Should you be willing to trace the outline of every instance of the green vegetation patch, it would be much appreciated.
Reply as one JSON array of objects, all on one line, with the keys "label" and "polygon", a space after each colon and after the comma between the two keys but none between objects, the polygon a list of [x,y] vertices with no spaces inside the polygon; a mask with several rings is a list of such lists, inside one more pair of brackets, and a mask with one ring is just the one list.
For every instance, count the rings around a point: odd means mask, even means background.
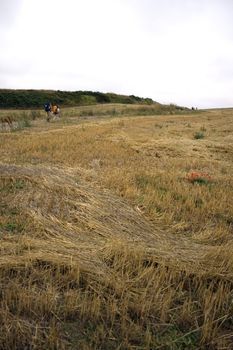
[{"label": "green vegetation patch", "polygon": [[8,233],[18,233],[22,232],[24,227],[23,225],[24,224],[13,220],[10,220],[5,223],[0,223],[0,231],[2,231]]},{"label": "green vegetation patch", "polygon": [[103,103],[113,103],[136,104],[152,104],[154,101],[148,98],[143,98],[132,95],[131,96],[127,96],[110,93],[106,93],[91,91],[77,91],[43,90],[22,90],[0,89],[0,108],[36,108],[40,107],[44,105],[45,101],[49,100],[52,103],[56,103],[60,105],[66,106],[87,105]]},{"label": "green vegetation patch", "polygon": [[205,135],[204,136],[204,132],[200,131],[196,132],[194,134],[194,139],[203,139]]},{"label": "green vegetation patch", "polygon": [[11,193],[16,191],[25,189],[27,185],[27,183],[26,179],[20,178],[13,178],[8,177],[6,178],[2,177],[1,179],[0,177],[0,192],[7,192]]}]

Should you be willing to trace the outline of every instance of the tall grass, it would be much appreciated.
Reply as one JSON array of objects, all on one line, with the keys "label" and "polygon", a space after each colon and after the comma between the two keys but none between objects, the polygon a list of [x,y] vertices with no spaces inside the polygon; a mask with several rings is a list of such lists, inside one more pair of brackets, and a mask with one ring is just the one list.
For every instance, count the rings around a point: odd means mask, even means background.
[{"label": "tall grass", "polygon": [[0,111],[0,131],[18,131],[32,126],[33,121],[38,120],[36,119],[41,119],[42,115],[41,111],[37,110],[26,111],[18,110],[3,110],[5,111]]}]

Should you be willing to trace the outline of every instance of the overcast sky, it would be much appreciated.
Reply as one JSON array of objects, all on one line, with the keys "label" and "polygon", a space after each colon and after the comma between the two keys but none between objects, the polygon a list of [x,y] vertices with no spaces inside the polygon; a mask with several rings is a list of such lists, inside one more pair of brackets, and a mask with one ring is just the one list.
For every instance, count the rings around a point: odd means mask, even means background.
[{"label": "overcast sky", "polygon": [[144,97],[149,97],[161,103],[174,103],[190,107],[226,107],[233,106],[233,0],[0,0],[0,88],[79,90],[88,90],[119,93],[128,95],[132,94]]}]

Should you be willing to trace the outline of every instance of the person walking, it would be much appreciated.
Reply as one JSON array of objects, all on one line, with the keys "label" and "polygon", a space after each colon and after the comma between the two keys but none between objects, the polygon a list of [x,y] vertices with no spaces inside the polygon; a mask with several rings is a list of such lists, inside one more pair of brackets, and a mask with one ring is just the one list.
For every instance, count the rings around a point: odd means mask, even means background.
[{"label": "person walking", "polygon": [[51,116],[52,106],[50,102],[46,102],[44,105],[44,109],[47,115],[46,120],[49,122],[51,118]]}]

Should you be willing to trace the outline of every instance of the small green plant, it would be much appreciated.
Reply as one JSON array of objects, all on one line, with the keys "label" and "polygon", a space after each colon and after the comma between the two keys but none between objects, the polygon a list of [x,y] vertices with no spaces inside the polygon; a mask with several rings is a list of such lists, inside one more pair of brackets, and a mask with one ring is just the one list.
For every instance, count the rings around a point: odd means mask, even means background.
[{"label": "small green plant", "polygon": [[5,227],[6,231],[11,232],[15,231],[17,228],[17,224],[14,222],[10,222],[6,224]]},{"label": "small green plant", "polygon": [[212,180],[209,174],[204,172],[189,172],[186,177],[187,181],[188,181],[193,184],[195,183],[200,184],[207,184],[211,183]]},{"label": "small green plant", "polygon": [[6,192],[13,193],[17,190],[21,190],[25,188],[26,184],[26,181],[23,179],[17,179],[14,181],[10,181],[6,182],[0,187],[0,191],[2,192]]},{"label": "small green plant", "polygon": [[16,180],[14,185],[16,189],[21,189],[25,188],[26,182],[22,179],[18,179]]},{"label": "small green plant", "polygon": [[23,228],[23,225],[14,221],[10,221],[4,224],[1,223],[0,225],[0,229],[9,233],[20,232],[22,232]]},{"label": "small green plant", "polygon": [[192,183],[203,184],[207,184],[211,181],[210,180],[204,177],[200,177],[202,176],[198,177],[197,177],[193,179]]},{"label": "small green plant", "polygon": [[194,139],[203,139],[204,137],[204,133],[201,131],[197,131],[199,132],[195,132],[194,137]]}]

